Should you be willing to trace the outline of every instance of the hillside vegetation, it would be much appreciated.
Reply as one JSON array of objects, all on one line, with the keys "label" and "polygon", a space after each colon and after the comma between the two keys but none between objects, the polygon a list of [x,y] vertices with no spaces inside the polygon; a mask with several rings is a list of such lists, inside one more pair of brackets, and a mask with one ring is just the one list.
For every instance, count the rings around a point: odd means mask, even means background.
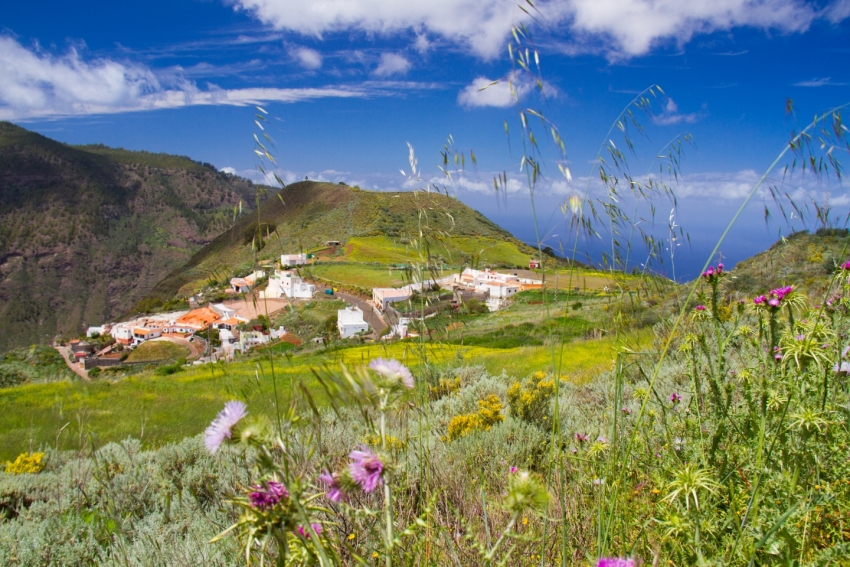
[{"label": "hillside vegetation", "polygon": [[[475,265],[526,266],[534,251],[482,215],[455,199],[435,193],[413,192],[372,192],[345,185],[305,181],[287,186],[261,206],[258,214],[247,215],[197,253],[183,266],[175,270],[152,290],[151,297],[166,301],[179,294],[189,295],[210,279],[219,279],[253,263],[255,248],[259,262],[273,260],[283,253],[314,253],[321,262],[365,263],[386,265],[418,261],[429,256],[434,262],[448,266]],[[342,246],[335,249],[326,246],[326,241],[342,241]]]},{"label": "hillside vegetation", "polygon": [[228,227],[233,222],[233,209],[240,201],[253,204],[255,187],[248,181],[218,172],[210,164],[202,164],[184,157],[108,148],[102,145],[71,147],[6,122],[0,122],[0,317],[5,332],[0,332],[0,352],[19,346],[48,342],[57,334],[76,335],[86,326],[114,319],[132,308],[157,282]]}]

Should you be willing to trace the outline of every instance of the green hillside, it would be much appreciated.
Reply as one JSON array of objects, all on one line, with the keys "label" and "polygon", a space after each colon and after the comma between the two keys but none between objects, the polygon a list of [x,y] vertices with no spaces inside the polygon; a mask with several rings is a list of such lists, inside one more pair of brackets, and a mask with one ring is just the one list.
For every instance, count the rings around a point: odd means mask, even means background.
[{"label": "green hillside", "polygon": [[[482,215],[455,199],[435,193],[413,192],[373,192],[346,185],[304,181],[286,187],[262,205],[258,214],[247,215],[193,256],[185,266],[175,270],[154,288],[152,296],[162,300],[193,293],[211,278],[220,279],[252,265],[256,246],[258,262],[275,260],[282,253],[313,252],[322,267],[330,263],[351,264],[370,264],[372,271],[387,273],[388,265],[418,262],[427,257],[439,265],[450,268],[468,265],[503,267],[527,267],[529,257],[535,255],[535,251]],[[329,270],[346,283],[358,284],[345,279],[346,275],[356,276],[358,269]],[[340,241],[342,245],[334,249],[326,246],[327,241]],[[389,283],[401,278],[389,275],[378,278]]]},{"label": "green hillside", "polygon": [[253,204],[255,188],[249,181],[215,171],[215,167],[183,157],[107,148],[101,145],[75,147],[62,144],[7,122],[0,122],[0,320],[4,321],[0,337],[0,352],[16,347],[48,342],[57,334],[76,335],[87,325],[99,324],[125,313],[152,289],[153,285],[228,227],[233,222],[233,208],[241,201]]},{"label": "green hillside", "polygon": [[739,263],[726,283],[730,291],[734,291],[746,295],[754,295],[780,286],[793,284],[799,289],[812,296],[818,295],[824,291],[837,265],[846,261],[850,255],[850,231],[843,229],[821,229],[812,234],[806,231],[797,232],[776,242],[767,250]]}]

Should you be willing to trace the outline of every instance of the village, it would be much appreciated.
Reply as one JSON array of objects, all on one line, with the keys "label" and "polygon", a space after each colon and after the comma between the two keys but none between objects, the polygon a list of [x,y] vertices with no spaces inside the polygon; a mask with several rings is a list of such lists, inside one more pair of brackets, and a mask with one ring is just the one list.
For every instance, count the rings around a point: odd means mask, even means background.
[{"label": "village", "polygon": [[[514,295],[522,291],[542,288],[543,281],[520,276],[516,273],[502,273],[486,268],[481,270],[469,268],[440,278],[389,288],[373,288],[371,300],[340,291],[334,287],[322,287],[301,277],[299,269],[315,262],[311,254],[281,254],[280,261],[244,276],[231,278],[227,294],[234,298],[221,302],[204,302],[202,293],[189,298],[189,310],[136,316],[129,320],[88,327],[85,338],[70,341],[66,360],[78,364],[81,371],[125,364],[128,352],[149,341],[167,341],[185,346],[191,353],[186,362],[192,364],[229,360],[256,347],[281,342],[301,345],[303,339],[281,327],[252,323],[295,303],[323,299],[342,299],[347,305],[336,312],[336,329],[339,339],[384,340],[402,339],[418,335],[411,328],[412,322],[433,316],[441,309],[456,309],[471,299],[493,312],[507,306]],[[316,336],[309,339],[314,344],[323,345],[326,337]],[[529,270],[540,268],[539,260],[529,261]]]}]

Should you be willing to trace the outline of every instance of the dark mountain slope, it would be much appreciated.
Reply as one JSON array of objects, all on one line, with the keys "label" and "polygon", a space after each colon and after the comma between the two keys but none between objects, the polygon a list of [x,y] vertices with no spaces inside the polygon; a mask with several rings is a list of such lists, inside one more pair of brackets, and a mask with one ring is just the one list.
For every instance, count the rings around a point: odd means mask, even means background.
[{"label": "dark mountain slope", "polygon": [[0,350],[49,341],[56,333],[77,334],[85,325],[102,323],[126,311],[148,293],[154,284],[229,226],[233,219],[233,207],[241,201],[253,203],[254,186],[248,181],[218,172],[211,166],[182,157],[112,149],[101,146],[70,147],[6,122],[0,122]]}]

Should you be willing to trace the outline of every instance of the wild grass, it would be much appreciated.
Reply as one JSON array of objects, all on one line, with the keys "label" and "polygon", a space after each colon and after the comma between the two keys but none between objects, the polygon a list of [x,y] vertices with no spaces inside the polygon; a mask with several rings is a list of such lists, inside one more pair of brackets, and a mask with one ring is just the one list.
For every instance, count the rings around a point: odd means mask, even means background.
[{"label": "wild grass", "polygon": [[[27,385],[0,390],[0,461],[12,459],[22,452],[47,447],[70,449],[93,443],[97,446],[131,436],[141,439],[146,446],[153,447],[194,435],[203,429],[225,401],[235,398],[246,399],[256,412],[271,412],[271,370],[268,361],[261,357],[247,361],[228,364],[198,365],[177,374],[157,376],[153,369],[115,381],[63,382]],[[511,349],[493,349],[455,345],[435,345],[422,352],[415,343],[401,342],[388,345],[371,345],[290,358],[281,357],[276,363],[275,370],[283,396],[280,402],[286,404],[290,393],[302,383],[320,406],[325,404],[324,393],[313,373],[314,368],[361,365],[377,357],[396,358],[417,369],[424,354],[428,364],[443,368],[480,363],[493,372],[521,376],[546,364],[545,353],[541,347],[523,347]],[[564,371],[580,373],[610,361],[614,351],[613,341],[575,343],[570,349],[570,363]]]}]

